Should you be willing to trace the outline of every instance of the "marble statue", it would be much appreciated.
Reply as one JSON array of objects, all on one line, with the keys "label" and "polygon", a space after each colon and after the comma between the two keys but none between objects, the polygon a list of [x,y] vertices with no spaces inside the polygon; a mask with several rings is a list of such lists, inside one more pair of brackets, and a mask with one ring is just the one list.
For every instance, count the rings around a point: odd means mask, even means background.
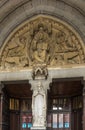
[{"label": "marble statue", "polygon": [[41,86],[41,82],[33,92],[32,99],[32,107],[33,121],[33,127],[39,127],[37,126],[41,127],[45,127],[46,125],[46,93],[42,85]]}]

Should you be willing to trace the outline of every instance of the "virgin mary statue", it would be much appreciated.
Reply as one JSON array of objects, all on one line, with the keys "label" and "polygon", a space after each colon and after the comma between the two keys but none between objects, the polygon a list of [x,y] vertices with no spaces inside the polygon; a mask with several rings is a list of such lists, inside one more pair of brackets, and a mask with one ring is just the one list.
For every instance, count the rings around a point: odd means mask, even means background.
[{"label": "virgin mary statue", "polygon": [[34,91],[32,97],[32,107],[33,121],[33,127],[39,127],[37,126],[44,127],[45,127],[46,123],[46,93],[42,85],[40,83]]}]

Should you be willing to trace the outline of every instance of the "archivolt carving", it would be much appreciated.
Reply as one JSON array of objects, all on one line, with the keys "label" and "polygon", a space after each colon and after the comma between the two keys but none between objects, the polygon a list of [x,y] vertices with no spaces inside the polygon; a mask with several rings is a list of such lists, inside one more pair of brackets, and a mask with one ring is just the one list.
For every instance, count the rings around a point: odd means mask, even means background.
[{"label": "archivolt carving", "polygon": [[45,64],[49,67],[54,67],[66,65],[82,64],[85,63],[85,59],[84,46],[76,35],[70,28],[58,21],[49,17],[39,16],[41,17],[36,18],[33,20],[29,21],[26,23],[21,27],[16,30],[5,44],[2,50],[1,51],[1,69],[14,68],[21,67],[25,68],[27,67],[31,67],[37,64]]}]

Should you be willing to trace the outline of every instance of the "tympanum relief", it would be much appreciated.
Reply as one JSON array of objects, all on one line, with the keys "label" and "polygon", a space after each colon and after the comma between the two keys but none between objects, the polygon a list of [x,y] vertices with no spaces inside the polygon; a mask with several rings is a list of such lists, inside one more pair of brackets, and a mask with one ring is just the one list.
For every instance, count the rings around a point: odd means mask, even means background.
[{"label": "tympanum relief", "polygon": [[64,24],[50,17],[39,16],[41,17],[37,17],[34,19],[25,23],[24,25],[20,27],[15,31],[14,32],[6,42],[4,45],[5,46],[1,48],[1,58],[0,56],[1,63],[0,65],[2,70],[16,68],[30,68],[35,65],[40,65],[44,64],[48,66],[46,67],[54,67],[67,65],[69,65],[67,66],[76,64],[77,65],[85,63],[85,47],[82,43],[82,42],[78,37],[74,31]]}]

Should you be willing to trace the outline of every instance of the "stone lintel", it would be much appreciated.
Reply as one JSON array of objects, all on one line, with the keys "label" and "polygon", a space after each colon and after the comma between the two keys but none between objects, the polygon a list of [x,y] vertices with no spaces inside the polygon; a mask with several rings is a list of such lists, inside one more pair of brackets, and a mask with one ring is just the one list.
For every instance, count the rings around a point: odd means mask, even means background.
[{"label": "stone lintel", "polygon": [[[85,78],[85,67],[82,67],[78,68],[52,68],[48,69],[48,79],[47,80],[54,78],[70,78],[79,77],[83,77],[84,80]],[[18,71],[4,72],[0,72],[0,81],[11,81],[26,80],[32,80],[33,82],[32,75],[32,70],[21,70],[23,71]]]}]

